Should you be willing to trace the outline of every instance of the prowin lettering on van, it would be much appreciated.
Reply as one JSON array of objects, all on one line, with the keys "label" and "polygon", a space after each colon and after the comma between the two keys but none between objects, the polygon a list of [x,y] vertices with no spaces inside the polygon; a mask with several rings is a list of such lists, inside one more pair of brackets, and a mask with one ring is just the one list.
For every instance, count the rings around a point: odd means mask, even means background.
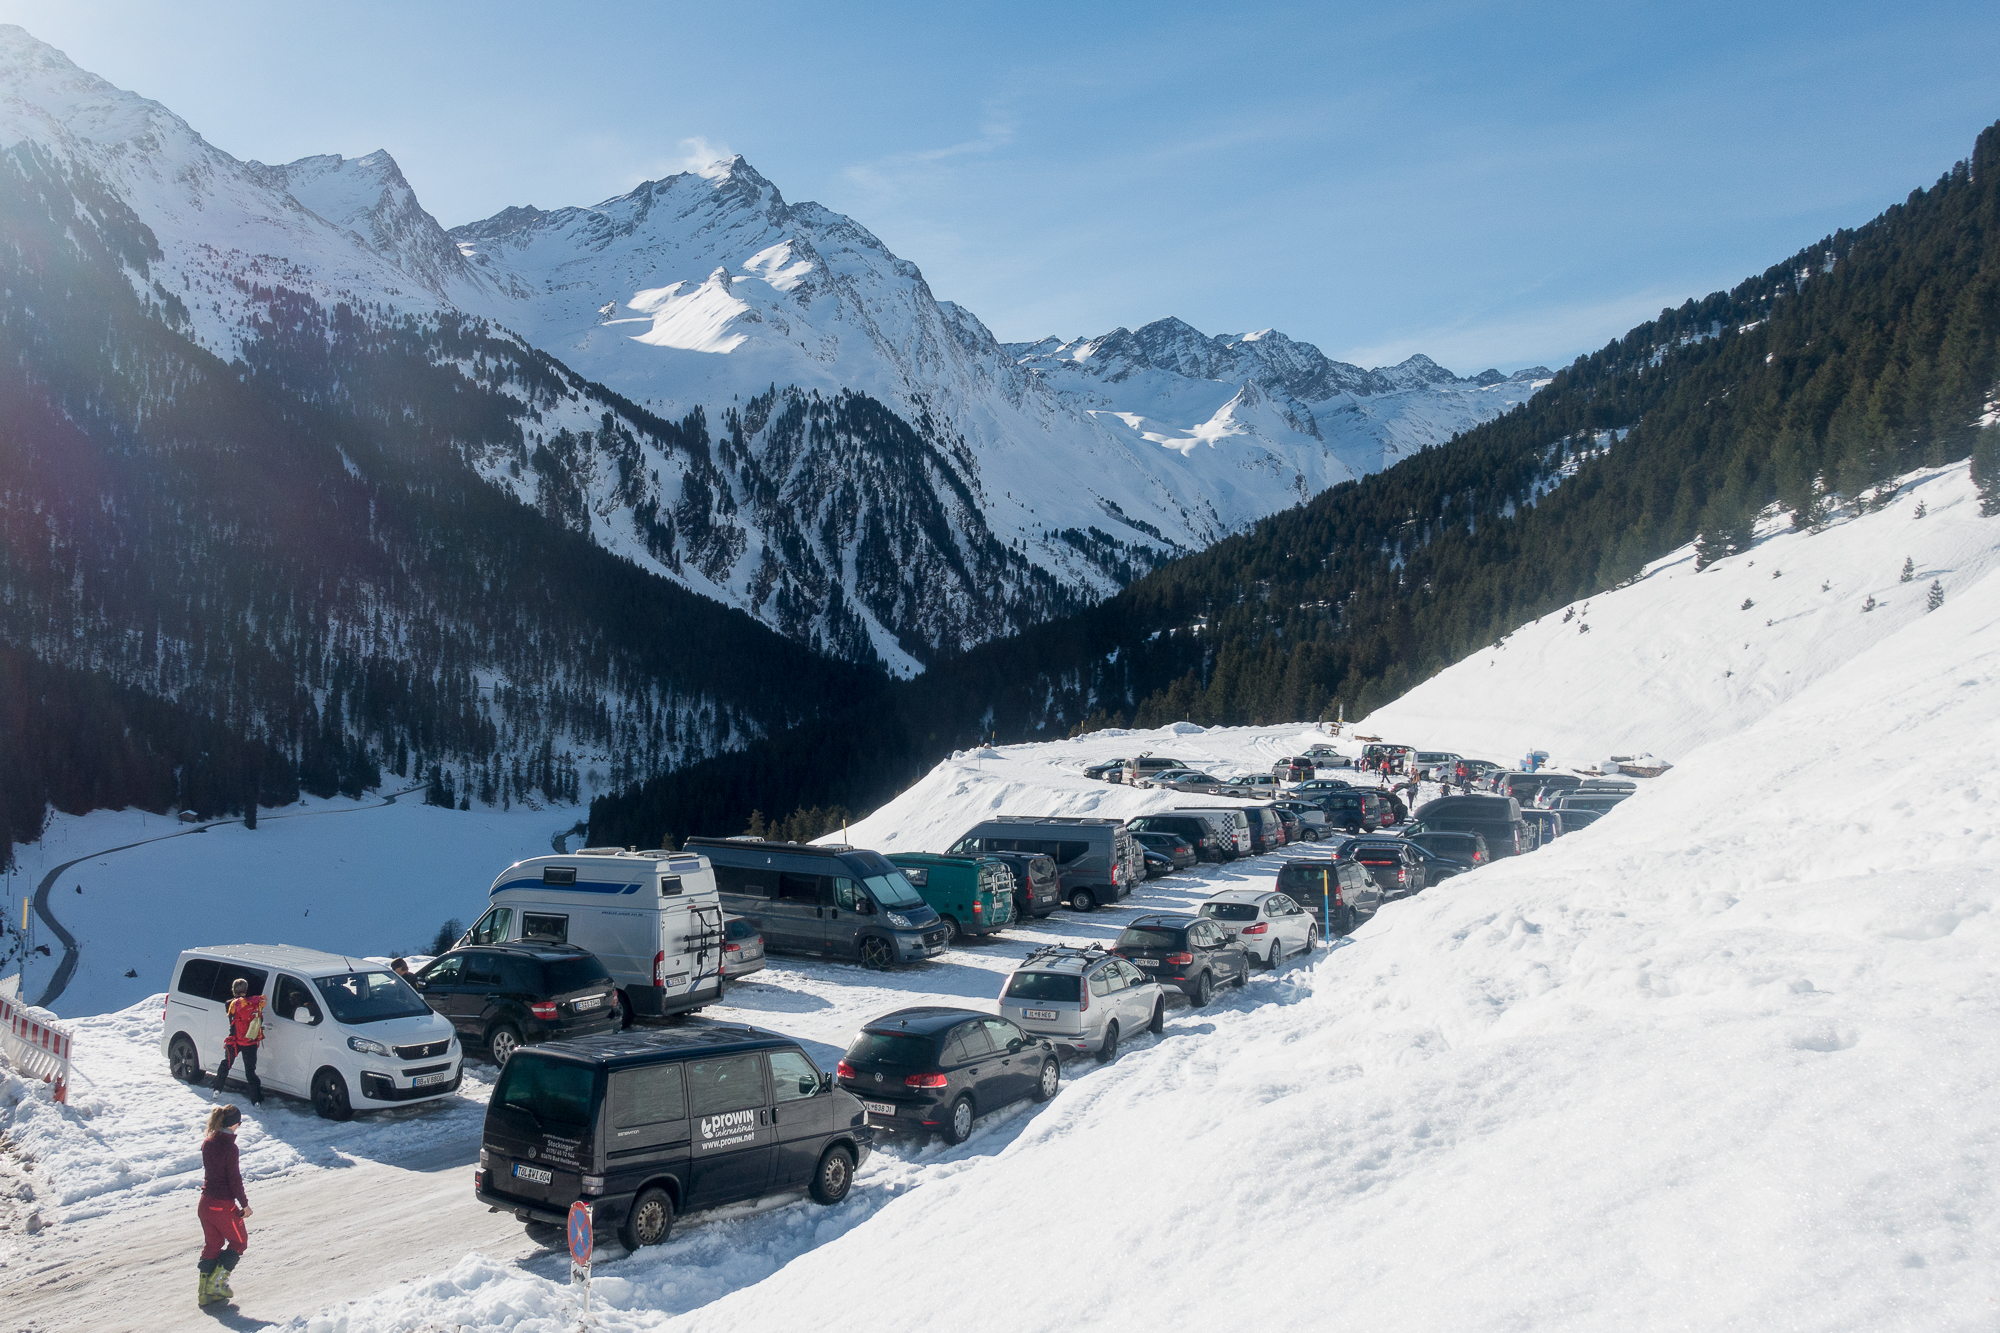
[{"label": "prowin lettering on van", "polygon": [[489,894],[491,906],[458,944],[489,944],[513,941],[557,941],[577,945],[598,956],[616,983],[625,1016],[655,1018],[694,1011],[721,998],[725,984],[722,976],[723,920],[713,869],[706,858],[695,853],[589,847],[573,854],[532,858],[512,865],[495,879]]}]

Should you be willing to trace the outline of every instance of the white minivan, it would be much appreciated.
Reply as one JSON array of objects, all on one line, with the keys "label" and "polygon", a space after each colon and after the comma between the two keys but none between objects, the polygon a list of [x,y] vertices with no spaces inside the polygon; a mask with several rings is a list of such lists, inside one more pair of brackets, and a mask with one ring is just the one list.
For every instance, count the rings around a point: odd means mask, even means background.
[{"label": "white minivan", "polygon": [[222,1059],[229,1026],[226,1009],[235,979],[247,980],[249,994],[265,996],[264,1038],[259,1055],[259,1080],[268,1089],[310,1100],[321,1117],[346,1121],[357,1111],[378,1110],[451,1095],[459,1087],[462,1052],[451,1025],[389,968],[358,959],[287,945],[231,945],[187,950],[177,961],[164,1005],[161,1048],[175,1077],[190,1083],[212,1078]]},{"label": "white minivan", "polygon": [[566,942],[594,953],[614,979],[624,1022],[690,1012],[720,1000],[723,992],[724,923],[715,874],[707,857],[691,852],[606,848],[529,859],[510,866],[497,877],[489,892],[490,907],[458,942],[459,946],[518,942]]}]

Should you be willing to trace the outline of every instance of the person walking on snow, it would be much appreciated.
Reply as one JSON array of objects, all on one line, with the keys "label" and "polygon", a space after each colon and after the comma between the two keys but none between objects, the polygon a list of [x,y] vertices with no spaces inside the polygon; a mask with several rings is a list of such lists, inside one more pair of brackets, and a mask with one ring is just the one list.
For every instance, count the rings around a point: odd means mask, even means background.
[{"label": "person walking on snow", "polygon": [[204,1182],[198,1208],[204,1243],[199,1262],[198,1305],[205,1306],[213,1302],[234,1302],[229,1278],[247,1247],[246,1221],[251,1215],[240,1172],[236,1133],[242,1111],[233,1104],[216,1106],[210,1112],[201,1151],[204,1169]]},{"label": "person walking on snow", "polygon": [[263,996],[248,996],[248,981],[239,976],[232,983],[232,997],[227,1006],[229,1033],[225,1040],[225,1054],[214,1083],[216,1091],[224,1090],[232,1065],[240,1054],[252,1104],[262,1103],[262,1092],[257,1070],[258,1053],[263,1037],[262,1017],[266,1002]]}]

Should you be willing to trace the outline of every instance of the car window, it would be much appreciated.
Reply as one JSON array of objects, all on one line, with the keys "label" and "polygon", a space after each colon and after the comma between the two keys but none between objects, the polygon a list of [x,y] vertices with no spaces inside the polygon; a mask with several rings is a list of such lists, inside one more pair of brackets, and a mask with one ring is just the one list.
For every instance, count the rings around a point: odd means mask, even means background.
[{"label": "car window", "polygon": [[566,915],[524,913],[522,921],[522,938],[554,942],[567,942],[567,929],[568,919]]},{"label": "car window", "polygon": [[1059,864],[1067,865],[1090,853],[1090,843],[1083,841],[1063,840],[1055,844],[1055,855]]},{"label": "car window", "polygon": [[778,876],[778,899],[784,901],[812,905],[818,904],[820,900],[820,876],[782,872]]},{"label": "car window", "polygon": [[1018,1027],[1004,1019],[989,1018],[981,1020],[981,1026],[985,1029],[987,1037],[997,1052],[1007,1052],[1012,1042],[1019,1040],[1025,1042],[1025,1035]]},{"label": "car window", "polygon": [[1232,902],[1208,902],[1201,905],[1200,914],[1205,917],[1225,921],[1250,921],[1255,919],[1259,911],[1255,904]]},{"label": "car window", "polygon": [[1114,964],[1127,986],[1142,983],[1145,979],[1143,974],[1132,964],[1124,960],[1120,960]]},{"label": "car window", "polygon": [[613,1123],[616,1128],[631,1128],[680,1120],[686,1117],[686,1101],[681,1066],[676,1062],[647,1067],[616,1071],[610,1076],[610,1095]]},{"label": "car window", "polygon": [[525,1050],[507,1062],[489,1102],[492,1107],[517,1109],[526,1112],[538,1125],[555,1124],[587,1126],[591,1119],[590,1110],[595,1078],[591,1068],[566,1061],[545,1058]]},{"label": "car window", "polygon": [[589,987],[596,983],[612,981],[609,972],[596,955],[586,955],[555,960],[542,965],[540,979],[550,995],[558,995]]},{"label": "car window", "polygon": [[779,1103],[808,1099],[817,1094],[821,1085],[821,1074],[818,1068],[803,1052],[795,1050],[782,1050],[770,1053],[769,1060],[774,1100]]},{"label": "car window", "polygon": [[1075,1002],[1079,999],[1079,978],[1070,974],[1033,972],[1016,972],[1010,978],[1005,997],[1018,1001],[1050,1001]]},{"label": "car window", "polygon": [[1116,993],[1129,987],[1129,980],[1121,966],[1116,963],[1110,963],[1100,969],[1100,975],[1104,978],[1107,988],[1107,993]]},{"label": "car window", "polygon": [[1090,994],[1094,997],[1102,998],[1110,993],[1112,988],[1109,979],[1104,971],[1092,973],[1089,979]]},{"label": "car window", "polygon": [[962,1060],[976,1061],[993,1053],[992,1045],[986,1032],[978,1021],[965,1023],[954,1029],[952,1045],[962,1050]]},{"label": "car window", "polygon": [[741,1055],[690,1061],[685,1063],[690,1109],[695,1116],[709,1116],[764,1105],[762,1057],[757,1055]]},{"label": "car window", "polygon": [[499,960],[496,955],[476,951],[465,955],[463,978],[464,984],[475,986],[499,986],[501,982]]},{"label": "car window", "polygon": [[300,1021],[317,1022],[321,1017],[320,1008],[302,981],[289,975],[281,975],[276,995],[275,1012],[288,1019],[292,1019],[301,1008],[307,1011],[307,1017]]},{"label": "car window", "polygon": [[1174,927],[1148,927],[1130,926],[1125,929],[1117,939],[1115,947],[1122,949],[1128,948],[1147,949],[1174,949],[1179,947],[1179,933]]},{"label": "car window", "polygon": [[249,996],[262,995],[269,973],[265,970],[228,962],[222,962],[217,965],[211,998],[226,1003],[232,998],[232,987],[235,980],[242,977],[247,983]]},{"label": "car window", "polygon": [[314,983],[331,1010],[335,1020],[343,1024],[361,1024],[429,1014],[430,1010],[423,1000],[394,972],[385,968],[316,978]]},{"label": "car window", "polygon": [[214,960],[195,958],[187,961],[183,966],[177,988],[181,993],[204,1000],[211,999],[218,965]]},{"label": "car window", "polygon": [[955,1030],[945,1043],[940,1056],[940,1063],[946,1067],[952,1067],[966,1063],[968,1058],[961,1033]]},{"label": "car window", "polygon": [[420,973],[418,978],[427,984],[455,984],[460,980],[463,968],[464,956],[454,954],[437,960]]},{"label": "car window", "polygon": [[833,881],[835,906],[840,908],[855,910],[858,890],[853,880],[846,877],[835,877]]}]

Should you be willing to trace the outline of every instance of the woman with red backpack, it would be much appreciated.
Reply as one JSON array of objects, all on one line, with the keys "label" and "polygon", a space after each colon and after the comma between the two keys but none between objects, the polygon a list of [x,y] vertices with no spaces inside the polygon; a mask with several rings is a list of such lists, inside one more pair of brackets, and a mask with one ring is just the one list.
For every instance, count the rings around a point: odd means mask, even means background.
[{"label": "woman with red backpack", "polygon": [[228,1278],[247,1248],[246,1219],[251,1215],[240,1172],[236,1132],[241,1120],[241,1109],[230,1103],[211,1109],[201,1150],[205,1178],[197,1211],[205,1239],[199,1262],[198,1305],[234,1301]]},{"label": "woman with red backpack", "polygon": [[257,1072],[257,1058],[263,1035],[262,1019],[265,1006],[265,997],[248,995],[248,981],[239,976],[231,983],[232,997],[227,1006],[229,1032],[225,1040],[225,1055],[215,1079],[215,1089],[219,1092],[224,1090],[232,1066],[240,1054],[252,1104],[262,1102],[261,1084]]}]

